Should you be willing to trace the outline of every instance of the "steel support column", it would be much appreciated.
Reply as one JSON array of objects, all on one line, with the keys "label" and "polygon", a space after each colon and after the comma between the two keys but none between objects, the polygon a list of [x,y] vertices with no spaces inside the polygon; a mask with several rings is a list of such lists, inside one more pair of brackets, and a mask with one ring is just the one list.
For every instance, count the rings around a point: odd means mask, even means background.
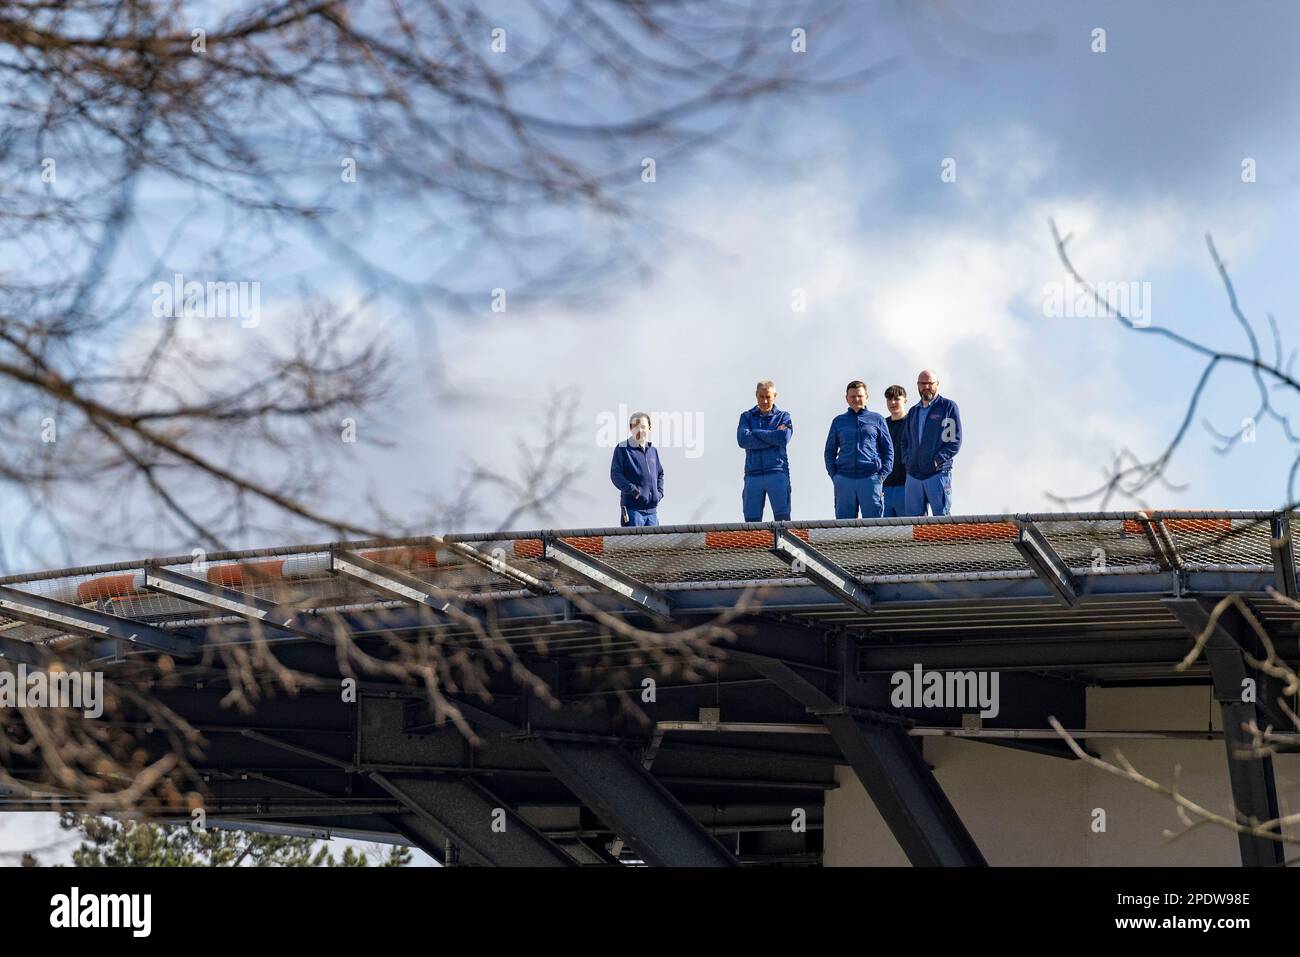
[{"label": "steel support column", "polygon": [[1275,587],[1280,594],[1292,599],[1299,597],[1297,593],[1297,581],[1296,560],[1293,540],[1291,535],[1290,512],[1274,516],[1271,520],[1271,548],[1275,572]]},{"label": "steel support column", "polygon": [[533,741],[537,754],[574,795],[651,866],[736,866],[735,858],[635,759],[618,745],[589,741],[539,737]]},{"label": "steel support column", "polygon": [[520,817],[512,808],[474,781],[390,776],[371,772],[370,779],[408,808],[419,823],[407,822],[407,835],[419,839],[422,849],[439,855],[447,840],[452,841],[471,862],[492,866],[574,866],[577,862]]},{"label": "steel support column", "polygon": [[850,707],[839,703],[783,662],[756,655],[731,653],[730,657],[738,657],[805,706],[809,712],[822,720],[913,866],[985,866],[985,859],[902,724],[889,724],[857,718]]},{"label": "steel support column", "polygon": [[[1275,780],[1271,756],[1245,757],[1241,753],[1252,749],[1251,735],[1244,727],[1253,721],[1261,727],[1272,723],[1276,728],[1277,707],[1275,703],[1280,684],[1247,664],[1244,653],[1248,651],[1258,660],[1264,656],[1256,650],[1257,636],[1251,635],[1236,608],[1228,607],[1216,623],[1203,649],[1211,670],[1214,696],[1221,709],[1232,796],[1239,822],[1253,825],[1275,820],[1279,817]],[[1243,833],[1238,834],[1242,866],[1281,866],[1284,861],[1284,845],[1279,841]],[[1194,599],[1170,599],[1165,602],[1193,637],[1199,636],[1209,624],[1213,608],[1211,602]],[[1257,690],[1248,701],[1244,691],[1253,684]]]}]

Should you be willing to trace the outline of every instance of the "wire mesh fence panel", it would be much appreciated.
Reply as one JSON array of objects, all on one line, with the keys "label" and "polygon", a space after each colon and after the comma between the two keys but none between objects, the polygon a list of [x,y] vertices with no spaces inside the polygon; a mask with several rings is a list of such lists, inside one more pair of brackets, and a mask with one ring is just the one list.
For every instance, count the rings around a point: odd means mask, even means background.
[{"label": "wire mesh fence panel", "polygon": [[1191,570],[1226,566],[1259,567],[1272,565],[1272,531],[1268,522],[1255,520],[1166,518],[1163,522],[1185,567]]},{"label": "wire mesh fence panel", "polygon": [[749,531],[726,531],[676,534],[656,536],[652,547],[644,547],[642,538],[617,538],[609,540],[603,554],[604,560],[620,570],[650,584],[711,583],[738,583],[760,580],[796,578],[787,565],[772,553],[773,533],[766,529]]},{"label": "wire mesh fence panel", "polygon": [[1030,571],[1014,545],[1020,531],[1014,522],[981,522],[977,523],[891,526],[835,529],[817,528],[810,530],[810,543],[818,551],[850,573],[866,580],[905,576],[930,575],[1022,573]]},{"label": "wire mesh fence panel", "polygon": [[[378,607],[395,602],[393,588],[384,589],[383,576],[426,584],[433,597],[476,601],[487,608],[498,598],[586,588],[590,569],[572,569],[546,557],[545,540],[551,540],[637,581],[669,591],[761,586],[773,590],[807,582],[798,565],[774,553],[777,534],[793,537],[864,582],[950,582],[1032,578],[1034,574],[1016,545],[1025,524],[1031,522],[1054,553],[1075,575],[1096,576],[1161,571],[1173,566],[1196,572],[1270,571],[1274,561],[1273,513],[1215,512],[1157,512],[953,517],[766,525],[683,526],[636,529],[574,529],[328,544],[225,553],[210,562],[172,558],[8,577],[4,587],[120,618],[174,627],[229,620],[232,610],[202,596],[180,596],[145,587],[146,569],[156,564],[203,586],[304,610]],[[64,633],[57,624],[0,619],[0,634],[32,641],[45,641]],[[339,555],[360,557],[378,569],[379,581],[335,570]]]},{"label": "wire mesh fence panel", "polygon": [[1107,574],[1141,569],[1150,570],[1158,568],[1160,559],[1147,533],[1139,523],[1120,520],[1077,521],[1072,520],[1036,521],[1036,526],[1067,567],[1077,574]]}]

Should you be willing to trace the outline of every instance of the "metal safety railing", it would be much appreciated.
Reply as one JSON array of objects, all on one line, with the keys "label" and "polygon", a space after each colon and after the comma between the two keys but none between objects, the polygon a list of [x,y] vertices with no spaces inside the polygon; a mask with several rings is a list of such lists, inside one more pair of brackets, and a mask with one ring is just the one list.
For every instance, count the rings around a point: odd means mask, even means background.
[{"label": "metal safety railing", "polygon": [[613,591],[654,614],[666,613],[657,593],[733,586],[819,583],[863,608],[868,597],[854,592],[857,586],[889,581],[1042,578],[1068,604],[1080,577],[1175,571],[1275,570],[1281,591],[1294,595],[1296,568],[1289,537],[1290,513],[1259,511],[1182,511],[1172,512],[1040,513],[904,518],[532,530],[325,543],[157,558],[0,577],[0,635],[39,642],[67,632],[55,613],[62,607],[80,609],[103,626],[100,616],[165,625],[219,620],[232,613],[249,618],[284,603],[313,608],[410,601],[438,607],[439,594],[472,593],[479,602],[577,587]]}]

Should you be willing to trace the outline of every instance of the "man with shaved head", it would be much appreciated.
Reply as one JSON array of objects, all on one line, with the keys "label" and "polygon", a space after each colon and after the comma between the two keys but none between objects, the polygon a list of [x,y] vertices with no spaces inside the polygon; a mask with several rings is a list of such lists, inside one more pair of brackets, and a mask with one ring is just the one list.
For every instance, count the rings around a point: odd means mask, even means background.
[{"label": "man with shaved head", "polygon": [[935,370],[927,369],[918,374],[917,384],[920,401],[909,410],[904,428],[901,452],[907,475],[904,494],[905,513],[909,516],[924,516],[928,510],[935,515],[951,515],[951,473],[953,459],[961,447],[962,433],[959,409],[955,402],[938,394],[939,378]]}]

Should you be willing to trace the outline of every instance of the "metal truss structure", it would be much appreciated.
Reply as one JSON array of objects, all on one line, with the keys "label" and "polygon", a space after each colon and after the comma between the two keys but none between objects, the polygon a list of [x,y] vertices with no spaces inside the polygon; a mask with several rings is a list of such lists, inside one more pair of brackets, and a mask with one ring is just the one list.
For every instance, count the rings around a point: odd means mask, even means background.
[{"label": "metal truss structure", "polygon": [[[923,758],[919,742],[930,733],[1075,759],[1047,729],[1046,715],[1083,729],[1086,686],[1210,684],[1222,710],[1233,798],[1244,820],[1277,817],[1277,799],[1270,759],[1236,759],[1249,721],[1289,728],[1268,686],[1249,704],[1239,694],[1251,657],[1263,657],[1259,637],[1234,608],[1216,617],[1203,657],[1187,672],[1173,671],[1224,595],[1239,594],[1282,658],[1297,660],[1296,564],[1287,512],[1143,512],[986,516],[517,532],[299,546],[210,556],[201,563],[184,556],[0,579],[0,658],[33,667],[53,648],[98,669],[131,668],[167,655],[179,680],[155,694],[206,737],[201,773],[210,824],[297,834],[362,836],[417,845],[442,861],[491,865],[655,865],[816,864],[822,859],[825,795],[836,787],[836,766],[850,767],[913,864],[981,866],[985,859]],[[443,647],[481,655],[485,633],[510,644],[562,703],[552,708],[505,672],[489,672],[491,698],[462,694],[454,699],[479,740],[432,716],[420,687],[360,676],[355,700],[345,700],[336,648],[341,629],[367,654],[391,656],[395,641],[434,639]],[[997,718],[965,727],[959,710],[904,710],[889,705],[890,675],[920,665],[931,671],[998,670],[1004,704]],[[267,697],[249,715],[222,706],[229,679],[202,655],[208,645],[244,643],[265,638],[285,666],[323,679],[325,688]],[[667,679],[644,664],[644,638],[714,621],[730,615],[716,674],[705,682]],[[1281,844],[1243,836],[1243,864],[1280,864]],[[1,799],[5,810],[48,810],[52,801],[37,788]],[[38,782],[42,768],[16,763],[9,772]],[[619,703],[631,696],[649,719],[638,722]],[[607,627],[611,618],[640,630],[640,638]]]}]

